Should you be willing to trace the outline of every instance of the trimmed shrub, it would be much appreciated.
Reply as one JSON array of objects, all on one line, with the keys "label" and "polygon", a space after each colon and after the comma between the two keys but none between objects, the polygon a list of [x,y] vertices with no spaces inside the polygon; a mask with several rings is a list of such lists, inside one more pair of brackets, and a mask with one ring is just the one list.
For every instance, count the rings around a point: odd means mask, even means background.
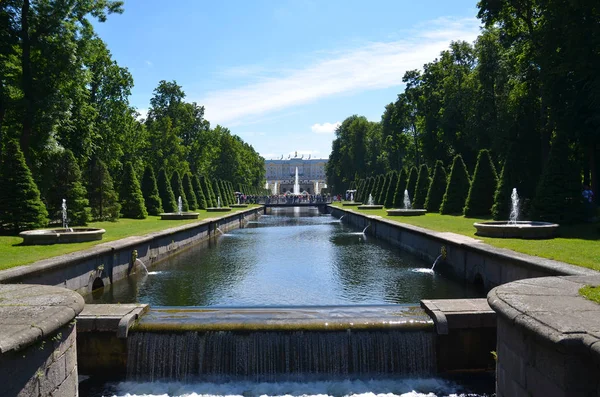
[{"label": "trimmed shrub", "polygon": [[395,171],[391,171],[390,174],[390,179],[387,190],[384,203],[384,207],[387,208],[393,208],[394,200],[394,196],[396,191],[398,180],[398,173]]},{"label": "trimmed shrub", "polygon": [[230,200],[229,193],[226,188],[225,181],[221,180],[219,180],[219,185],[221,192],[223,195],[223,202],[224,206],[228,206],[233,203],[230,202]]},{"label": "trimmed shrub", "polygon": [[[218,179],[214,178],[212,182],[214,195],[215,193],[216,204],[215,206],[219,205],[219,201],[222,207],[225,206],[223,202],[223,196],[220,188]],[[255,195],[254,189],[252,189],[253,191],[253,195]]]},{"label": "trimmed shrub", "polygon": [[537,187],[536,195],[533,201],[532,214],[535,220],[567,224],[576,222],[584,219],[584,205],[581,192],[581,177],[577,165],[577,159],[570,146],[567,137],[564,133],[558,133],[555,138],[552,145],[549,158]]},{"label": "trimmed shrub", "polygon": [[440,213],[445,214],[462,214],[463,210],[470,186],[470,182],[469,175],[461,155],[458,155],[454,158],[445,193],[440,208]]},{"label": "trimmed shrub", "polygon": [[48,212],[40,197],[40,192],[25,161],[24,156],[17,141],[12,139],[5,144],[0,170],[0,224],[0,228],[16,235],[21,231],[45,227],[48,222]]},{"label": "trimmed shrub", "polygon": [[465,205],[464,210],[464,215],[468,217],[485,216],[490,216],[494,200],[494,196],[498,182],[497,174],[488,149],[482,149],[478,155],[473,177]]},{"label": "trimmed shrub", "polygon": [[207,199],[207,205],[210,207],[216,207],[217,203],[215,195],[212,188],[212,185],[209,180],[206,176],[200,176],[200,182]]},{"label": "trimmed shrub", "polygon": [[391,172],[389,172],[383,176],[383,182],[382,187],[379,193],[378,198],[377,200],[378,204],[384,205],[386,199],[388,187],[390,183],[391,176]]},{"label": "trimmed shrub", "polygon": [[373,199],[375,203],[376,204],[380,204],[379,199],[381,190],[382,190],[384,182],[384,175],[380,174],[375,178],[375,183],[373,191]]},{"label": "trimmed shrub", "polygon": [[176,210],[178,210],[179,202],[179,197],[181,197],[182,205],[182,211],[184,212],[189,211],[189,206],[182,183],[180,176],[178,171],[174,171],[171,177],[170,182],[176,203]]},{"label": "trimmed shrub", "polygon": [[436,163],[432,179],[428,190],[427,197],[425,203],[425,209],[429,212],[439,212],[439,211],[447,185],[447,175],[442,162],[443,161],[437,160]]},{"label": "trimmed shrub", "polygon": [[415,194],[412,200],[412,207],[416,209],[423,209],[425,205],[425,201],[427,197],[427,194],[430,183],[429,170],[426,164],[422,164],[419,169],[415,190]]},{"label": "trimmed shrub", "polygon": [[195,194],[196,194],[199,209],[206,209],[208,206],[206,197],[201,184],[197,176],[193,175],[191,179]]},{"label": "trimmed shrub", "polygon": [[53,164],[53,171],[52,184],[49,189],[47,199],[49,208],[51,208],[51,219],[62,220],[62,199],[66,200],[69,226],[85,226],[91,217],[91,211],[87,197],[87,191],[82,182],[82,174],[74,156],[70,150],[65,150],[61,153],[58,153],[55,158],[55,164]]},{"label": "trimmed shrub", "polygon": [[358,183],[357,184],[357,191],[354,198],[356,202],[362,202],[363,199],[362,198],[364,191],[365,179],[360,179]]},{"label": "trimmed shrub", "polygon": [[394,195],[394,199],[393,208],[403,208],[404,192],[406,188],[408,176],[406,171],[403,167],[400,172],[398,176],[398,180],[395,191]]},{"label": "trimmed shrub", "polygon": [[104,162],[95,156],[90,162],[89,169],[88,197],[91,210],[92,219],[100,221],[115,221],[119,218],[121,207],[117,193],[114,187],[113,180]]},{"label": "trimmed shrub", "polygon": [[162,204],[157,185],[157,182],[152,167],[149,165],[147,165],[143,175],[141,187],[147,212],[148,214],[156,216],[163,212]]},{"label": "trimmed shrub", "polygon": [[366,204],[368,201],[370,196],[372,196],[374,188],[375,182],[375,177],[370,177],[368,180],[367,188],[365,191],[364,203]]},{"label": "trimmed shrub", "polygon": [[142,191],[131,162],[127,162],[124,167],[120,192],[121,212],[124,218],[143,219],[148,216],[144,201]]},{"label": "trimmed shrub", "polygon": [[189,209],[194,210],[198,208],[197,198],[195,193],[195,189],[193,188],[191,180],[192,180],[191,174],[189,173],[185,173],[182,182]]},{"label": "trimmed shrub", "polygon": [[509,150],[505,159],[501,173],[498,182],[494,197],[494,203],[492,207],[492,215],[494,220],[508,220],[510,213],[512,188],[519,188],[519,174],[521,171],[516,160],[516,155],[514,150]]},{"label": "trimmed shrub", "polygon": [[[418,175],[418,171],[416,167],[414,165],[410,170],[409,175],[408,173],[408,178],[405,189],[408,190],[409,195],[411,202],[412,203],[414,199]],[[404,191],[402,193],[402,198],[399,202],[403,203],[403,199]]]},{"label": "trimmed shrub", "polygon": [[159,171],[157,183],[158,190],[161,201],[163,208],[166,213],[173,213],[178,211],[178,205],[171,187],[171,184],[167,176],[164,168]]}]

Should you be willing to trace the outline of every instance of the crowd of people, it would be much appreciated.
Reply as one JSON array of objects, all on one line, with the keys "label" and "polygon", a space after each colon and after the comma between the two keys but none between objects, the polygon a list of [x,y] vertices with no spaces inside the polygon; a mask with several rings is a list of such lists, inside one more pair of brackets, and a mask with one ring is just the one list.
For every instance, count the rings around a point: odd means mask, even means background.
[{"label": "crowd of people", "polygon": [[[298,204],[303,203],[307,204],[318,203],[329,203],[333,200],[330,194],[311,194],[305,193],[296,195],[289,193],[277,195],[266,195],[262,196],[250,195],[245,195],[241,193],[237,195],[241,204]],[[339,201],[340,197],[335,197],[334,200],[337,198]]]}]

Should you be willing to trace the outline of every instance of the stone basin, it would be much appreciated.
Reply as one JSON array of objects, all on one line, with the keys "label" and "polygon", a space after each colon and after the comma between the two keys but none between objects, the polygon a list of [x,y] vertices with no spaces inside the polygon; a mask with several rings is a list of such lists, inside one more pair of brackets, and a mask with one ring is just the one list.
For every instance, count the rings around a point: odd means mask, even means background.
[{"label": "stone basin", "polygon": [[162,213],[160,214],[161,220],[181,220],[198,219],[199,214],[194,212],[183,212],[179,213]]},{"label": "stone basin", "polygon": [[365,204],[367,205],[360,205],[356,208],[363,210],[375,210],[382,209],[383,207],[383,205],[371,205]]},{"label": "stone basin", "polygon": [[25,231],[22,232],[18,235],[23,238],[23,245],[44,245],[85,242],[92,241],[101,240],[105,231],[104,229],[94,228],[74,228],[62,229],[44,229]]},{"label": "stone basin", "polygon": [[233,204],[229,206],[232,208],[247,208],[248,206],[248,204]]},{"label": "stone basin", "polygon": [[388,209],[390,210],[386,210],[388,216],[418,216],[423,215],[428,211],[424,209]]},{"label": "stone basin", "polygon": [[207,212],[227,212],[231,211],[232,208],[230,207],[209,207],[208,209],[207,207]]},{"label": "stone basin", "polygon": [[362,205],[362,202],[342,202],[342,206],[357,206]]},{"label": "stone basin", "polygon": [[559,225],[554,223],[531,221],[518,221],[515,223],[509,223],[509,221],[493,221],[489,222],[474,223],[473,225],[477,230],[476,235],[485,237],[508,238],[539,239],[549,239],[555,237],[559,227]]}]

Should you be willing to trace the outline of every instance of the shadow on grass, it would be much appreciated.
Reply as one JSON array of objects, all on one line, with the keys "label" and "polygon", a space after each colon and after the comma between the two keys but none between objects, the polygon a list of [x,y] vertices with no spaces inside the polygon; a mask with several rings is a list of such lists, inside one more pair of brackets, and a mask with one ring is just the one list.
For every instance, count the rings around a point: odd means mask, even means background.
[{"label": "shadow on grass", "polygon": [[600,223],[581,223],[577,224],[565,225],[560,225],[558,233],[558,237],[568,239],[575,239],[596,241],[600,241]]}]

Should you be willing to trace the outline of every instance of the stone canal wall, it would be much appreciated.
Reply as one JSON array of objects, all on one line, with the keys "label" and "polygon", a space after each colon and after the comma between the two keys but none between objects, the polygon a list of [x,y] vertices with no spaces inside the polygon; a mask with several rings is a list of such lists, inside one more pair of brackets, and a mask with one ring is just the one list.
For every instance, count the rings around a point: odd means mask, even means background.
[{"label": "stone canal wall", "polygon": [[595,271],[561,262],[520,253],[509,250],[494,247],[474,238],[448,232],[438,232],[402,223],[396,221],[351,210],[330,206],[331,215],[339,218],[343,216],[342,221],[362,229],[367,228],[365,233],[388,242],[409,252],[432,264],[444,248],[447,256],[435,267],[441,271],[453,273],[457,277],[476,284],[483,284],[484,289],[489,290],[496,286],[517,280],[538,277],[576,275],[598,275]]},{"label": "stone canal wall", "polygon": [[136,236],[97,245],[89,249],[44,260],[35,263],[6,270],[0,272],[0,283],[5,284],[26,283],[59,286],[85,294],[89,293],[94,289],[107,285],[124,278],[136,270],[136,256],[147,267],[196,243],[219,233],[218,229],[224,231],[240,227],[245,221],[257,218],[262,211],[261,207],[233,212],[219,218],[210,218],[142,236]]}]

